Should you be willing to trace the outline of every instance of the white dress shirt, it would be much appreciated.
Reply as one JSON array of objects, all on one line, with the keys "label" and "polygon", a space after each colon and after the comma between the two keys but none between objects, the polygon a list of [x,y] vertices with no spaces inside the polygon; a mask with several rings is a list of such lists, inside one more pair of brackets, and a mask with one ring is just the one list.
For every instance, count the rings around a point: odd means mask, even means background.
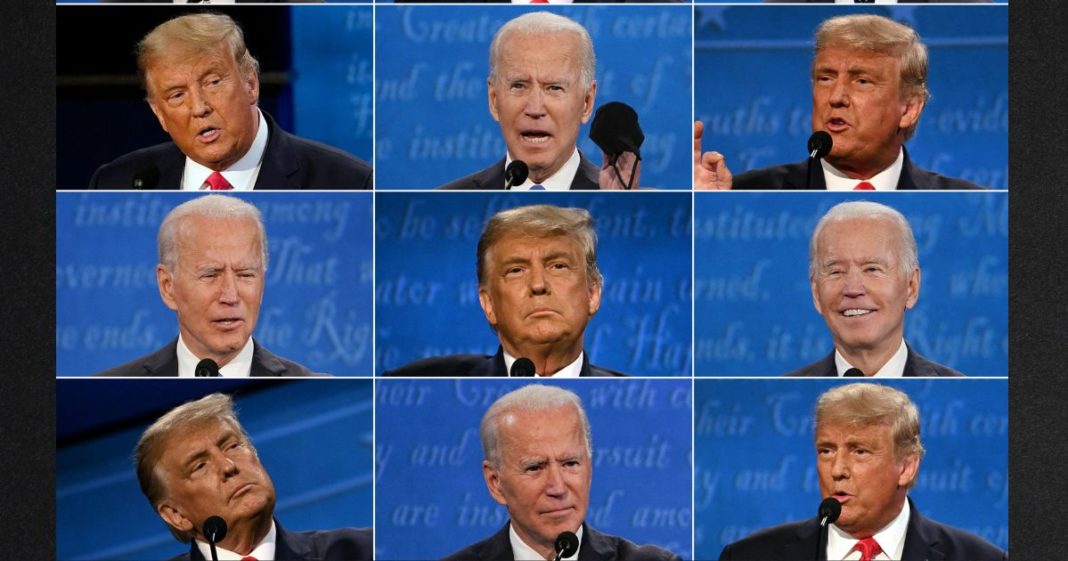
[{"label": "white dress shirt", "polygon": [[[559,170],[540,184],[548,191],[565,191],[570,190],[571,185],[580,166],[581,160],[577,147],[576,147],[571,156]],[[523,184],[513,187],[512,190],[519,191],[529,190],[535,184],[529,176]],[[512,161],[511,155],[506,155],[505,170]]]},{"label": "white dress shirt", "polygon": [[[898,349],[874,376],[880,378],[899,378],[903,376],[908,354],[908,350],[903,338]],[[838,377],[844,376],[845,372],[854,367],[842,355],[836,348],[835,353],[835,361]]]},{"label": "white dress shirt", "polygon": [[869,179],[865,180],[859,180],[851,178],[833,166],[824,159],[820,159],[823,169],[826,188],[832,191],[852,191],[856,185],[862,181],[868,181],[877,191],[896,190],[903,167],[904,156],[903,149],[899,149],[899,153],[896,159],[890,166]]},{"label": "white dress shirt", "polygon": [[[251,368],[254,345],[251,336],[235,358],[225,365],[221,365],[219,372],[220,377],[249,377]],[[201,360],[188,349],[180,334],[177,345],[178,373],[179,377],[195,377],[196,366]]]},{"label": "white dress shirt", "polygon": [[[584,352],[580,352],[576,360],[561,369],[550,377],[554,378],[575,378],[580,377],[583,360]],[[503,351],[504,361],[505,361],[506,371],[510,374],[512,366],[517,358],[510,355],[507,351]],[[535,373],[535,378],[548,377],[539,373]]]},{"label": "white dress shirt", "polygon": [[[509,525],[509,533],[510,543],[512,547],[514,561],[546,561],[543,557],[525,543],[516,532],[511,522]],[[581,525],[576,532],[579,542],[579,547],[573,555],[565,558],[561,561],[576,561],[578,557],[578,552],[581,548],[581,544],[583,535],[583,528]]]},{"label": "white dress shirt", "polygon": [[[258,112],[259,120],[258,130],[249,151],[233,165],[220,172],[223,176],[233,187],[234,191],[248,191],[253,189],[261,167],[263,157],[268,140],[268,127],[262,112]],[[181,190],[201,191],[207,178],[215,171],[196,162],[187,156],[185,162]]]},{"label": "white dress shirt", "polygon": [[[267,561],[275,559],[276,547],[276,530],[274,521],[272,520],[270,529],[266,536],[256,545],[250,553],[244,555],[216,546],[217,556],[220,561],[239,561],[243,559],[248,555],[260,561]],[[209,544],[196,539],[196,545],[203,555],[205,559],[212,559]]]},{"label": "white dress shirt", "polygon": [[[886,526],[872,536],[879,545],[882,551],[874,556],[872,561],[894,561],[902,559],[903,550],[910,512],[909,500],[906,500],[900,513]],[[832,523],[828,532],[827,553],[827,559],[833,561],[841,560],[846,561],[855,561],[861,559],[861,553],[853,548],[860,540],[851,536]]]}]

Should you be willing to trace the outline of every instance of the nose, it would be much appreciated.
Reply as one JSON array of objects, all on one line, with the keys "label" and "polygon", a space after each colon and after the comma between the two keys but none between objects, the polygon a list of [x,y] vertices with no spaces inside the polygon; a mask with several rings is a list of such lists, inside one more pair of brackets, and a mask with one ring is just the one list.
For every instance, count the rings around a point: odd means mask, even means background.
[{"label": "nose", "polygon": [[224,272],[221,276],[219,291],[219,302],[225,304],[236,304],[238,301],[237,281],[234,272]]},{"label": "nose", "polygon": [[544,102],[544,95],[541,89],[537,88],[532,88],[530,92],[526,97],[526,101],[524,109],[524,113],[529,117],[534,118],[538,118],[544,116],[546,112]]},{"label": "nose", "polygon": [[831,471],[831,475],[834,480],[837,481],[849,478],[850,470],[848,455],[841,453],[836,453],[832,460]]},{"label": "nose", "polygon": [[530,277],[530,289],[532,295],[542,295],[550,293],[550,286],[545,271],[542,267],[536,266],[532,268]]},{"label": "nose", "polygon": [[829,98],[829,102],[832,107],[846,107],[850,104],[847,80],[837,79],[831,87],[831,93]]},{"label": "nose", "polygon": [[846,274],[843,281],[843,296],[856,297],[863,296],[866,292],[863,276],[859,270],[851,269]]},{"label": "nose", "polygon": [[567,494],[567,487],[565,484],[561,466],[553,462],[547,469],[545,485],[545,493],[550,496],[556,498],[564,498]]},{"label": "nose", "polygon": [[193,116],[201,118],[208,116],[212,111],[212,107],[207,97],[199,88],[195,87],[190,89],[190,96]]}]

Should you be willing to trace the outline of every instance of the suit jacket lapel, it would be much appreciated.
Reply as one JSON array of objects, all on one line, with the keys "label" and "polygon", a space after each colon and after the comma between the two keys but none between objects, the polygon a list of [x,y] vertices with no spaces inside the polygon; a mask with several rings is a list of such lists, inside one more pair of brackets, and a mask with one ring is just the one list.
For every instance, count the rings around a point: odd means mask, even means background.
[{"label": "suit jacket lapel", "polygon": [[296,159],[287,133],[280,129],[271,116],[261,110],[268,125],[268,141],[266,145],[260,170],[255,183],[254,189],[258,190],[275,189],[294,189],[304,187],[290,178],[299,171],[299,164]]},{"label": "suit jacket lapel", "polygon": [[514,557],[513,551],[510,543],[509,530],[510,521],[507,521],[503,528],[486,541],[483,548],[476,552],[479,558],[488,561],[512,560]]},{"label": "suit jacket lapel", "polygon": [[475,175],[472,179],[474,189],[499,190],[504,189],[505,179],[505,163],[506,159],[502,158],[492,166],[485,169]]},{"label": "suit jacket lapel", "polygon": [[178,363],[176,350],[178,339],[176,336],[170,343],[158,351],[146,357],[142,365],[146,371],[148,376],[178,376]]},{"label": "suit jacket lapel", "polygon": [[917,510],[911,499],[907,499],[910,505],[910,516],[907,527],[902,559],[909,561],[942,561],[946,559],[945,553],[941,548],[935,532],[931,531],[930,524]]},{"label": "suit jacket lapel", "polygon": [[579,150],[580,160],[580,165],[573,179],[570,190],[596,190],[600,188],[599,183],[599,168],[589,160]]},{"label": "suit jacket lapel", "polygon": [[261,346],[253,340],[254,349],[250,371],[250,377],[256,377],[284,376],[287,369],[278,357]]},{"label": "suit jacket lapel", "polygon": [[584,523],[583,526],[583,536],[578,557],[578,561],[604,561],[615,558],[615,548],[609,539],[602,534],[592,529]]}]

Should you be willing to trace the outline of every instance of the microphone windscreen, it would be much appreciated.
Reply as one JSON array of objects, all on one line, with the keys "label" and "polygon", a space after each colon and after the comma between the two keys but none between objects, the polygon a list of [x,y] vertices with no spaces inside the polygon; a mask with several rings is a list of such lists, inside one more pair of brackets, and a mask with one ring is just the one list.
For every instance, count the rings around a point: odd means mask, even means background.
[{"label": "microphone windscreen", "polygon": [[605,153],[618,155],[624,152],[632,152],[640,157],[640,148],[645,138],[638,122],[638,116],[635,110],[625,103],[614,101],[605,104],[598,108],[591,124],[589,136]]},{"label": "microphone windscreen", "polygon": [[195,373],[195,377],[219,377],[219,366],[213,359],[203,359],[196,365],[194,373]]},{"label": "microphone windscreen", "polygon": [[513,160],[506,168],[505,174],[506,184],[506,188],[510,189],[510,188],[521,184],[525,182],[529,174],[529,168],[526,163],[520,160]]},{"label": "microphone windscreen", "polygon": [[203,535],[208,539],[210,543],[217,543],[221,541],[225,538],[228,529],[225,520],[219,516],[215,515],[208,518],[203,525]]},{"label": "microphone windscreen", "polygon": [[566,531],[559,534],[556,539],[554,545],[555,550],[559,558],[563,559],[572,556],[577,552],[579,545],[579,541],[577,536],[574,532]]},{"label": "microphone windscreen", "polygon": [[133,176],[132,185],[133,189],[154,189],[159,184],[159,169],[155,166],[150,166],[140,170]]},{"label": "microphone windscreen", "polygon": [[841,514],[842,507],[840,502],[836,499],[832,497],[828,497],[821,502],[818,511],[818,517],[822,525],[824,523],[824,519],[826,519],[826,524],[830,524],[835,522]]},{"label": "microphone windscreen", "polygon": [[807,146],[810,157],[817,159],[821,159],[831,151],[833,144],[832,138],[829,133],[822,131],[816,131],[809,138]]},{"label": "microphone windscreen", "polygon": [[533,377],[536,371],[534,363],[529,358],[521,357],[516,360],[513,364],[510,371],[510,376],[515,377]]}]

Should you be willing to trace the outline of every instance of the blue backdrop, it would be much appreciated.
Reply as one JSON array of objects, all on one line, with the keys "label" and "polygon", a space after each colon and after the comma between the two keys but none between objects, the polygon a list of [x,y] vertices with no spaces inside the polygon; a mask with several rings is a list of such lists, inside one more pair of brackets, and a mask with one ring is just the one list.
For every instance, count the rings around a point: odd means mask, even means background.
[{"label": "blue backdrop", "polygon": [[870,8],[823,6],[701,6],[695,9],[695,116],[706,123],[703,149],[721,151],[733,173],[805,159],[805,144],[811,132],[810,116],[812,105],[810,71],[814,33],[820,22],[835,15],[859,12],[883,15],[916,28],[929,50],[929,88],[932,93],[914,138],[906,145],[914,162],[924,168],[1000,190],[1008,187],[1008,6],[878,6]]},{"label": "blue backdrop", "polygon": [[[695,382],[695,558],[715,559],[725,545],[766,527],[814,517],[821,498],[815,464],[812,413],[817,396],[841,380],[790,379],[786,380],[699,380]],[[1008,546],[1008,385],[1006,380],[900,379],[887,383],[907,393],[920,410],[921,436],[927,452],[920,466],[917,484],[910,494],[922,515],[977,534],[1005,550]]]},{"label": "blue backdrop", "polygon": [[[695,193],[695,374],[699,376],[771,376],[783,374],[824,357],[833,350],[833,342],[823,319],[813,307],[808,271],[808,242],[816,223],[831,206],[845,200],[858,200],[857,193],[735,193]],[[973,376],[1007,376],[1008,370],[1008,197],[1006,192],[958,193],[870,193],[861,198],[889,205],[907,216],[917,240],[922,278],[918,304],[905,315],[905,340],[922,355]]]},{"label": "blue backdrop", "polygon": [[[514,6],[388,6],[377,6],[376,125],[376,185],[380,188],[432,188],[486,167],[504,157],[506,149],[498,125],[489,114],[487,97],[488,51],[493,34],[502,24],[532,8]],[[608,101],[623,101],[636,109],[644,132],[642,186],[689,189],[691,181],[691,7],[683,5],[670,6],[552,7],[548,9],[579,21],[590,32],[598,59],[596,107]],[[588,137],[588,123],[579,130],[579,148],[599,165],[601,152]]]},{"label": "blue backdrop", "polygon": [[[260,208],[268,235],[269,259],[264,297],[254,337],[269,350],[317,371],[339,375],[371,375],[372,347],[371,319],[372,299],[372,193],[278,193],[256,192],[237,195]],[[159,224],[171,208],[197,195],[190,193],[56,193],[56,371],[59,376],[87,375],[134,359],[161,347],[177,335],[177,319],[160,299],[154,271],[158,262],[156,239]]]},{"label": "blue backdrop", "polygon": [[[506,508],[498,506],[487,491],[481,469],[483,457],[478,429],[483,414],[496,398],[525,384],[516,379],[473,380],[378,380],[376,398],[376,559],[437,559],[495,534],[508,519]],[[691,515],[691,384],[689,380],[573,380],[549,380],[580,395],[590,420],[593,442],[593,480],[586,521],[596,530],[622,536],[637,543],[654,543],[690,559]]]},{"label": "blue backdrop", "polygon": [[484,224],[495,212],[517,206],[542,203],[587,208],[594,218],[599,239],[598,264],[605,278],[601,308],[586,328],[585,348],[594,364],[636,375],[691,375],[690,264],[691,255],[690,194],[658,192],[635,193],[520,193],[498,194],[468,193],[376,193],[376,373],[430,356],[458,353],[495,354],[499,342],[488,325],[477,298],[476,245]]},{"label": "blue backdrop", "polygon": [[170,408],[216,391],[234,394],[240,421],[256,446],[262,463],[274,482],[277,496],[276,517],[287,530],[299,531],[372,526],[372,385],[370,380],[259,381],[243,380],[65,380],[57,380],[57,432],[61,437],[56,450],[56,558],[66,560],[124,559],[128,560],[165,559],[189,549],[175,540],[140,491],[132,459],[134,447],[142,431]]}]

